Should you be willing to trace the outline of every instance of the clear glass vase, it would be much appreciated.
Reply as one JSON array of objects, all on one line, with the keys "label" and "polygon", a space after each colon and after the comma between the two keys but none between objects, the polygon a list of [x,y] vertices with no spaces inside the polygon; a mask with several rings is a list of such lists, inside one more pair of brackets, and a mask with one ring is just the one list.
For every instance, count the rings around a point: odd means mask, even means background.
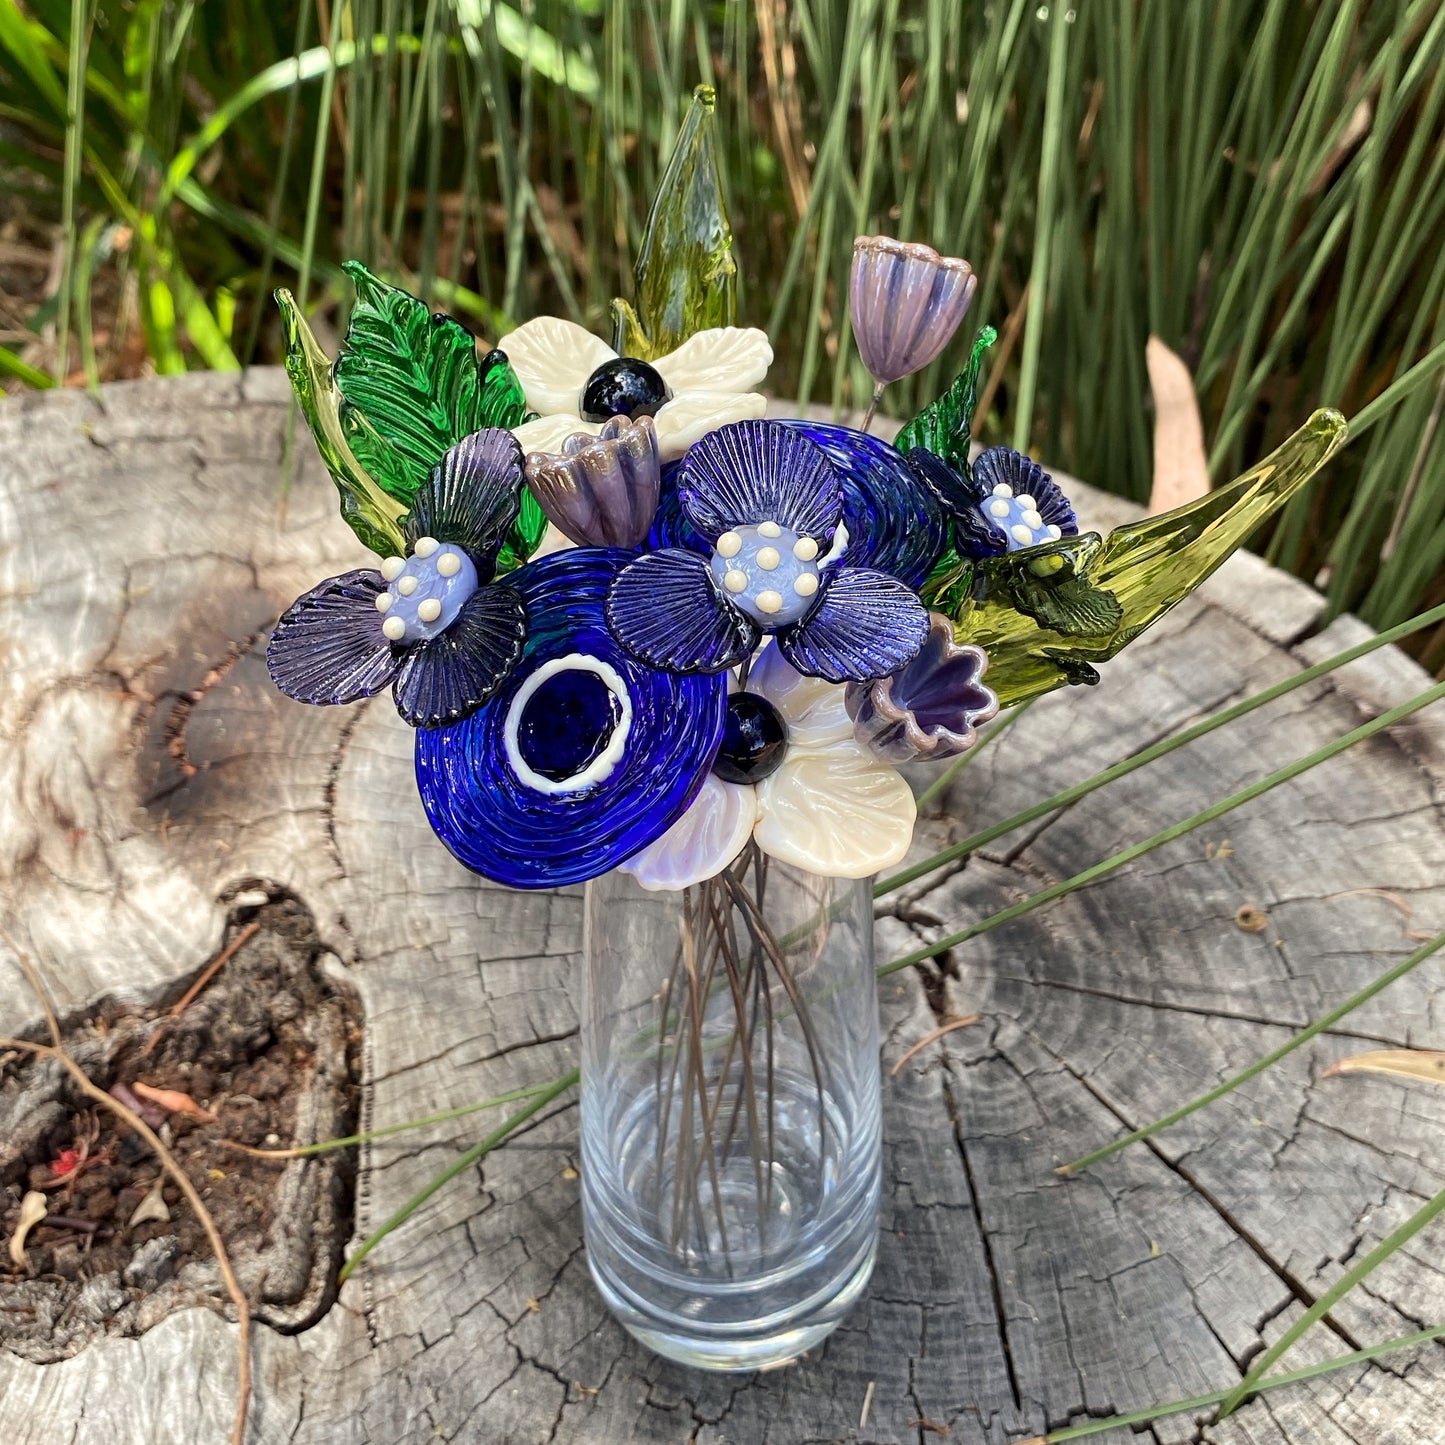
[{"label": "clear glass vase", "polygon": [[881,1150],[879,1045],[871,882],[822,878],[769,859],[751,847],[714,880],[677,892],[649,892],[617,871],[588,883],[585,910],[585,1006],[582,1035],[582,1167],[584,1224],[590,1272],[608,1305],[629,1331],[655,1351],[693,1366],[723,1370],[755,1369],[792,1358],[827,1336],[859,1296],[871,1274],[877,1245]]}]

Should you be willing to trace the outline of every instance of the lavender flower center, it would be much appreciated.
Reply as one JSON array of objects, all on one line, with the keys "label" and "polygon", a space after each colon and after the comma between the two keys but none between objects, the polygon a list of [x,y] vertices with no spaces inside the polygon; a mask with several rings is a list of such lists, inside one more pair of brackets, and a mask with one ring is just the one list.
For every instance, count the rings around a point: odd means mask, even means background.
[{"label": "lavender flower center", "polygon": [[717,539],[710,565],[712,577],[727,598],[769,632],[800,620],[814,607],[820,585],[819,543],[771,520],[723,532]]},{"label": "lavender flower center", "polygon": [[479,580],[475,566],[466,552],[457,546],[440,544],[435,538],[423,537],[417,540],[411,558],[389,557],[383,561],[380,571],[389,586],[377,596],[376,607],[386,616],[381,630],[396,645],[412,645],[436,637],[454,623],[461,609],[478,588]]},{"label": "lavender flower center", "polygon": [[1000,482],[995,484],[990,495],[980,503],[979,512],[990,526],[1006,537],[1008,550],[1013,551],[1059,539],[1062,535],[1060,526],[1045,524],[1038,510],[1036,499],[1027,493],[1015,495],[1009,483]]}]

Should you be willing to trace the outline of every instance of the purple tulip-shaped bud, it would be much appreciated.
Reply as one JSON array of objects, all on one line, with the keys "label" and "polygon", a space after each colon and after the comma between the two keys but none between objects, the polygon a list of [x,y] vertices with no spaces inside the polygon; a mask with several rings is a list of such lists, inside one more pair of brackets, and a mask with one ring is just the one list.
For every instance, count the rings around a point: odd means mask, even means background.
[{"label": "purple tulip-shaped bud", "polygon": [[658,507],[660,487],[659,449],[653,422],[648,416],[632,420],[619,416],[607,421],[596,436],[577,434],[566,439],[563,454],[535,452],[526,459],[526,479],[544,513],[568,538],[579,545],[632,548],[646,538]]},{"label": "purple tulip-shaped bud", "polygon": [[862,360],[880,388],[919,370],[937,358],[959,327],[973,296],[977,279],[967,260],[942,256],[930,247],[882,236],[860,236],[855,240],[850,283],[851,324]]},{"label": "purple tulip-shaped bud", "polygon": [[998,714],[998,697],[981,681],[987,666],[986,654],[976,645],[956,643],[952,625],[942,614],[932,613],[928,638],[916,656],[899,671],[870,683],[849,683],[844,700],[857,740],[881,758],[897,764],[950,757],[966,751],[977,740],[977,726]]}]

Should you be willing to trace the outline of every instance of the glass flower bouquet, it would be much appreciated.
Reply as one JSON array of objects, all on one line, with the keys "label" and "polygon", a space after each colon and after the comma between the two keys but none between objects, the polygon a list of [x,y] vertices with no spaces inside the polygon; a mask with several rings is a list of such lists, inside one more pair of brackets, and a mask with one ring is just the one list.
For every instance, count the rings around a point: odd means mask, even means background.
[{"label": "glass flower bouquet", "polygon": [[876,1248],[881,1126],[870,877],[907,855],[917,809],[898,764],[957,756],[996,712],[1062,685],[1097,682],[1096,668],[1183,597],[1322,464],[1343,436],[1338,415],[1324,412],[1250,474],[1185,508],[1101,536],[1080,533],[1071,504],[1035,461],[1001,446],[970,455],[978,372],[994,331],[984,327],[958,380],[887,443],[866,429],[884,387],[937,359],[962,322],[976,284],[968,263],[880,236],[856,241],[850,299],[853,334],[876,387],[863,428],[765,416],[766,334],[735,326],[735,269],[712,156],[710,92],[699,91],[655,201],[637,268],[637,308],[618,302],[614,349],[569,320],[531,319],[482,356],[465,328],[351,264],[357,297],[340,357],[330,362],[283,291],[290,377],[351,526],[380,560],[317,585],[284,612],[268,648],[271,675],[282,692],[310,704],[349,703],[389,689],[414,738],[421,804],[441,841],[468,868],[517,889],[586,883],[582,1123],[584,1222],[593,1277],[616,1315],[652,1348],[698,1365],[745,1369],[793,1357],[833,1328],[868,1280]]}]

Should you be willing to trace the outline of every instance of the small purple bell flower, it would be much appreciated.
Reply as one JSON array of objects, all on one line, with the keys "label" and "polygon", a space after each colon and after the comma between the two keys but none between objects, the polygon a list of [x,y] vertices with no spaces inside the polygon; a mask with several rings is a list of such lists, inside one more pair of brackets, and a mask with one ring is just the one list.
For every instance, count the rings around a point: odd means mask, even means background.
[{"label": "small purple bell flower", "polygon": [[578,545],[631,548],[645,540],[657,510],[661,477],[659,449],[655,427],[650,417],[615,416],[605,423],[596,437],[581,432],[565,439],[563,454],[534,452],[526,460],[526,479],[544,513],[569,539]]},{"label": "small purple bell flower", "polygon": [[860,236],[855,240],[850,283],[850,311],[853,331],[860,355],[879,389],[921,369],[938,357],[957,330],[972,300],[977,279],[967,260],[942,256],[931,247],[882,236]]}]

